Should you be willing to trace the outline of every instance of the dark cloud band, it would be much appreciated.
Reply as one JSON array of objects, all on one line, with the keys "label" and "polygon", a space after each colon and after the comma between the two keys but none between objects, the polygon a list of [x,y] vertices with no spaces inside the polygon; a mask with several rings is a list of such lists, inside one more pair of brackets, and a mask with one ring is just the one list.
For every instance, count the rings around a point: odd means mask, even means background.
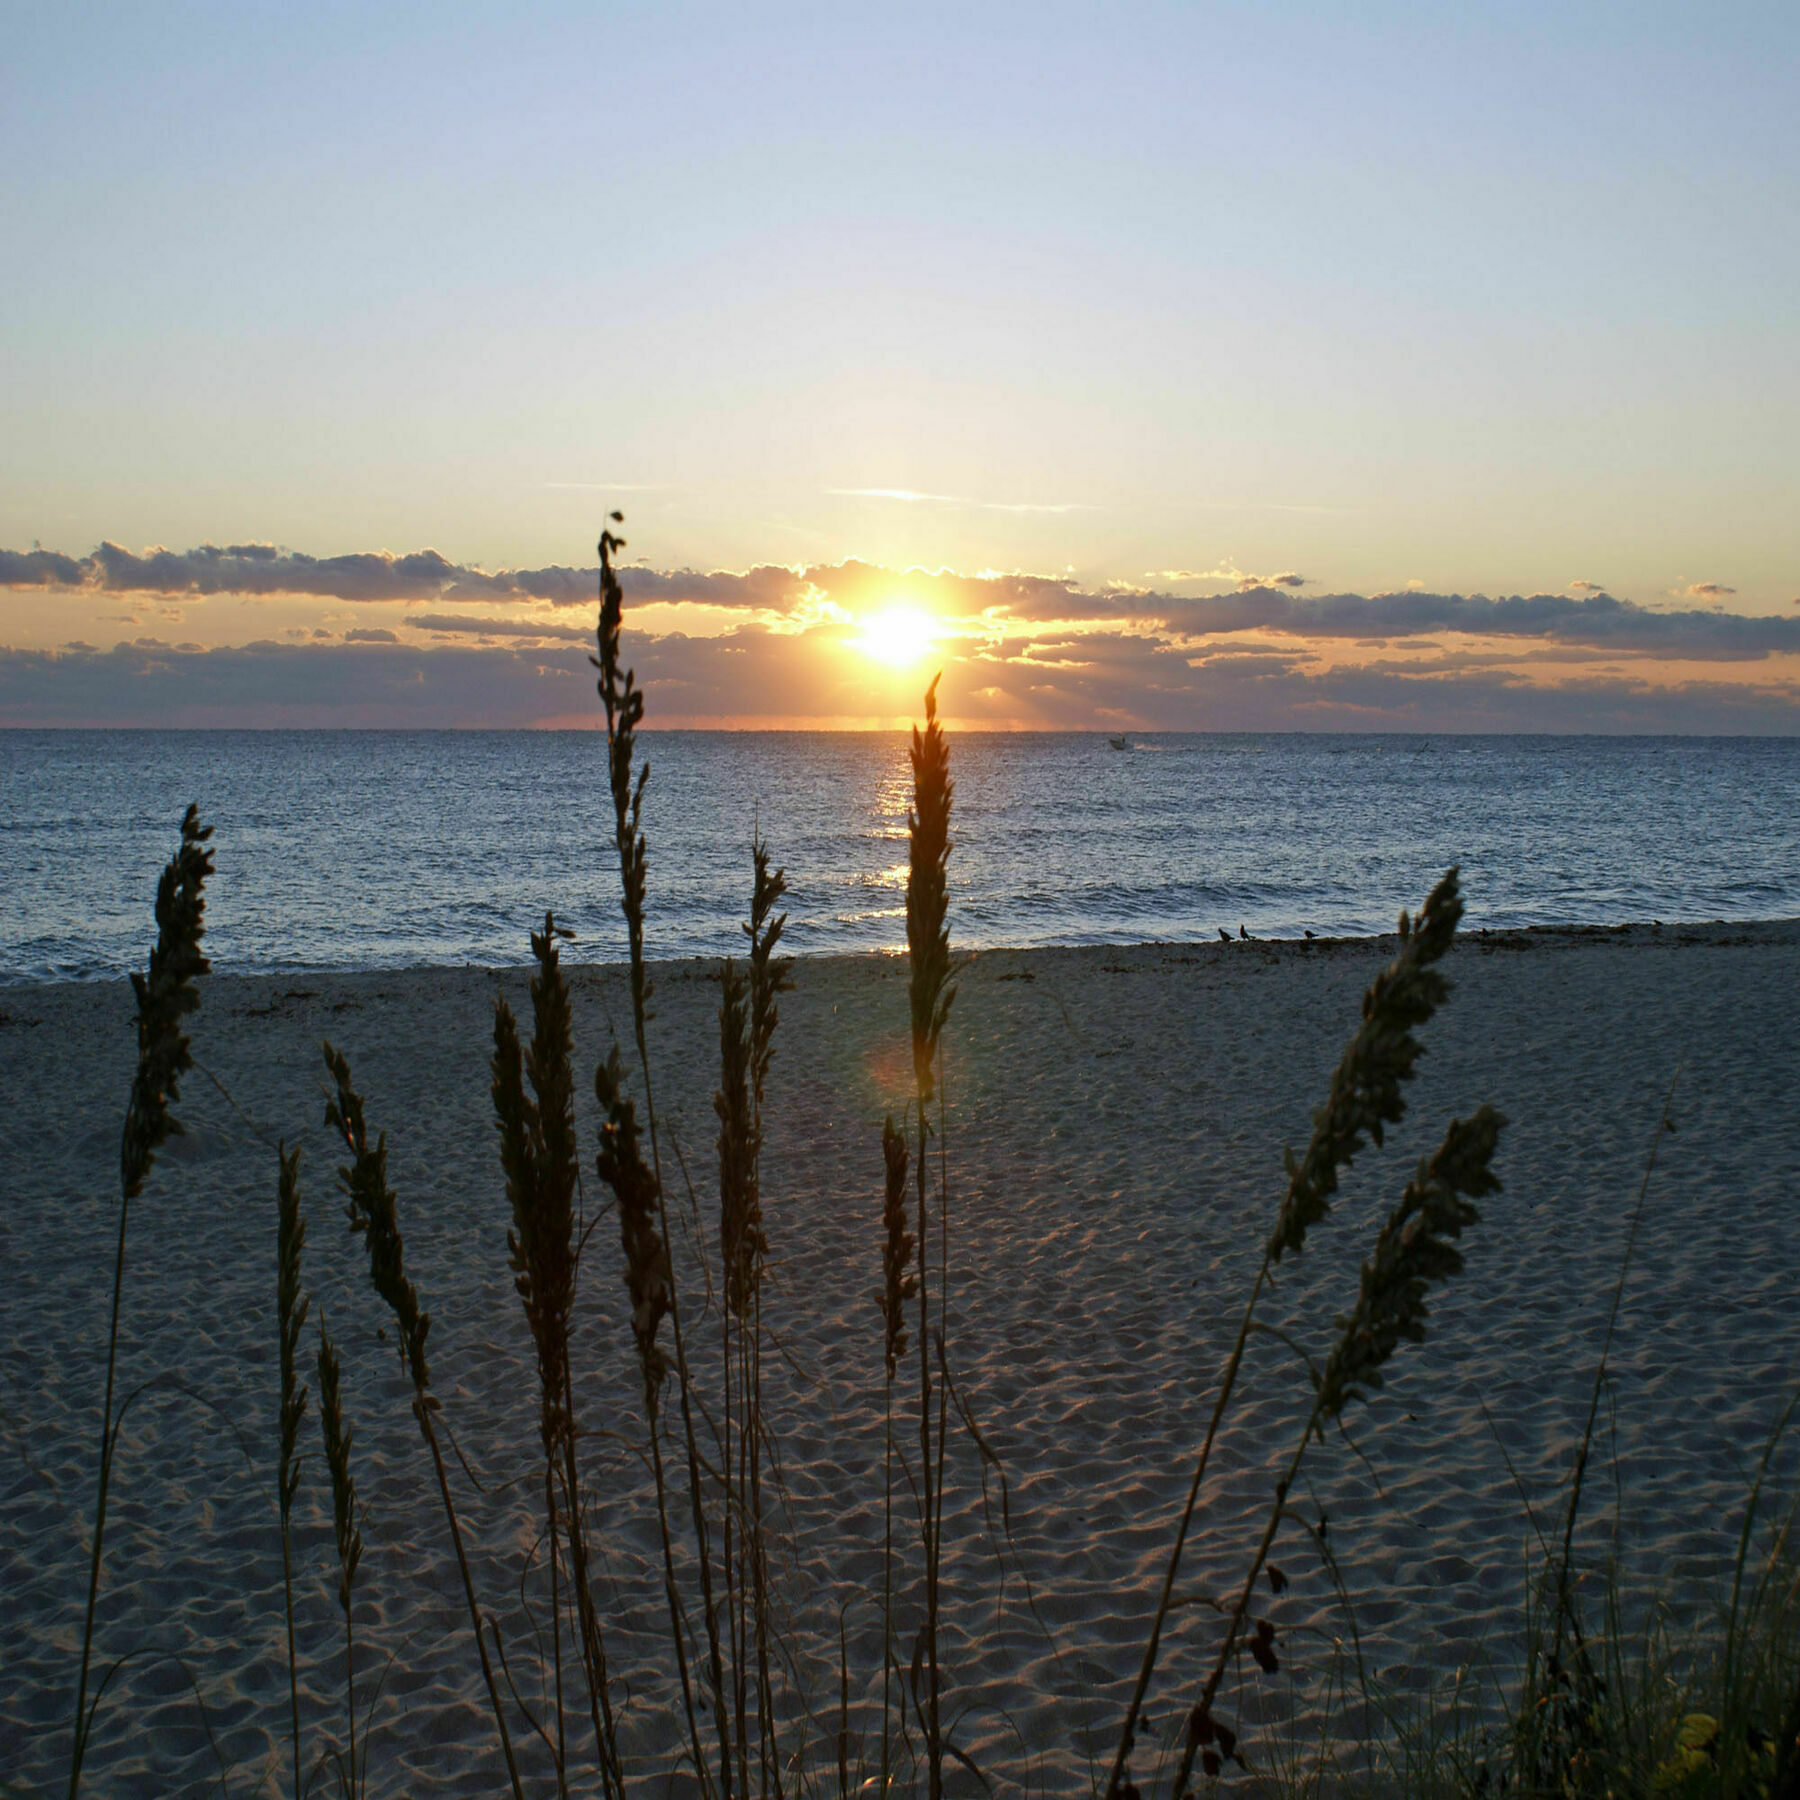
[{"label": "dark cloud band", "polygon": [[[794,569],[772,564],[737,572],[623,570],[624,587],[633,602],[698,605],[783,617],[820,600],[860,613],[904,595],[953,618],[988,617],[999,624],[1135,622],[1192,639],[1255,631],[1316,640],[1367,642],[1449,632],[1676,660],[1747,661],[1800,652],[1800,617],[1739,615],[1712,607],[1656,612],[1581,583],[1586,592],[1499,597],[1418,593],[1302,595],[1300,575],[1276,574],[1261,584],[1210,596],[1181,597],[1133,586],[1086,590],[1071,581],[1025,573],[966,575],[950,571],[892,570],[856,561]],[[288,595],[357,602],[592,605],[596,595],[595,570],[562,566],[491,572],[456,563],[430,549],[399,555],[381,550],[321,558],[256,544],[131,552],[108,542],[83,559],[45,550],[0,551],[0,588],[162,595]],[[564,632],[430,613],[409,621],[435,633],[559,636]],[[1733,591],[1710,583],[1689,592],[1715,600]]]},{"label": "dark cloud band", "polygon": [[[1503,668],[1446,664],[1315,667],[1303,650],[1200,654],[1170,638],[1120,628],[1009,640],[948,659],[942,701],[960,727],[1247,731],[1594,732],[1800,734],[1800,688],[1776,682],[1685,681],[1666,685],[1609,673],[1544,683]],[[57,652],[0,649],[0,723],[13,726],[503,728],[596,722],[591,672],[583,645],[346,644],[202,649],[143,640],[104,651],[72,646]],[[718,638],[627,636],[626,650],[651,698],[651,725],[849,723],[904,714],[917,705],[916,684],[877,681],[826,632],[780,633],[749,626]]]}]

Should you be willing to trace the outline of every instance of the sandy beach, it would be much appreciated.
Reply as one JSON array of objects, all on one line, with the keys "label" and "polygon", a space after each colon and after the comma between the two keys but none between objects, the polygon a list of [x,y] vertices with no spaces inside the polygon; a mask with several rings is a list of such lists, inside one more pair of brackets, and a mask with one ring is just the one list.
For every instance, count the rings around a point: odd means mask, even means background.
[{"label": "sandy beach", "polygon": [[[1466,935],[1446,965],[1456,992],[1431,1026],[1406,1125],[1355,1165],[1331,1220],[1282,1271],[1272,1311],[1309,1350],[1324,1348],[1381,1216],[1452,1117],[1490,1101],[1510,1117],[1464,1275],[1432,1296],[1429,1342],[1399,1351],[1387,1387],[1311,1457],[1299,1506],[1328,1520],[1372,1681],[1403,1695],[1482,1667],[1511,1672],[1541,1523],[1555,1513],[1585,1406],[1628,1223],[1665,1092],[1681,1071],[1623,1310],[1583,1552],[1592,1570],[1616,1547],[1630,1589],[1699,1609],[1726,1567],[1763,1439],[1800,1376],[1800,923]],[[522,1690],[535,1697],[538,1665],[519,1583],[540,1528],[532,1347],[505,1262],[506,1209],[487,1083],[494,992],[525,1010],[525,970],[207,979],[175,1140],[133,1210],[120,1359],[125,1390],[162,1376],[129,1410],[108,1537],[98,1667],[129,1656],[105,1693],[90,1757],[91,1792],[126,1796],[281,1787],[288,1690],[274,1473],[276,1140],[302,1145],[310,1288],[341,1349],[367,1547],[356,1618],[377,1794],[493,1794],[499,1765],[449,1546],[385,1320],[337,1197],[319,1039],[345,1050],[389,1153],[413,1273],[431,1315],[435,1381],[468,1471],[454,1470],[484,1601],[499,1617]],[[1107,1762],[1219,1368],[1283,1186],[1281,1147],[1300,1144],[1391,940],[988,952],[966,964],[948,1034],[951,1367],[1006,1472],[1009,1540],[996,1476],[957,1438],[946,1509],[947,1687],[957,1743],[1005,1793],[1083,1794]],[[788,1739],[835,1779],[840,1618],[850,1659],[852,1732],[879,1731],[883,1377],[879,1320],[881,1120],[910,1080],[903,960],[862,957],[801,962],[777,1038],[764,1178],[777,1358],[765,1394],[788,1496],[776,1577],[795,1655]],[[124,982],[0,989],[5,1194],[0,1223],[0,1775],[24,1793],[61,1780],[79,1646],[116,1211],[118,1131],[134,1053],[131,991]],[[615,1225],[596,1230],[577,1306],[577,1383],[607,1634],[630,1765],[658,1794],[680,1747],[657,1538]],[[1209,1594],[1234,1581],[1311,1395],[1293,1353],[1268,1340],[1255,1347],[1182,1585]],[[1292,1585],[1267,1607],[1285,1647],[1283,1672],[1229,1694],[1253,1757],[1299,1742],[1333,1684],[1354,1678],[1353,1638],[1320,1560],[1296,1530],[1278,1552]],[[652,1040],[663,1120],[692,1177],[702,1230],[715,1232],[715,982],[708,964],[660,965]],[[317,1416],[309,1411],[298,1517],[303,1726],[316,1753],[342,1732],[341,1637]],[[590,1210],[598,1203],[591,1068],[630,1021],[618,970],[573,969],[580,1122]],[[1178,1612],[1137,1765],[1146,1775],[1198,1682],[1216,1621],[1197,1603]],[[683,1288],[709,1380],[718,1336],[690,1253]],[[905,1534],[903,1643],[917,1614],[916,1536]],[[552,1792],[543,1746],[524,1737],[529,1792]]]}]

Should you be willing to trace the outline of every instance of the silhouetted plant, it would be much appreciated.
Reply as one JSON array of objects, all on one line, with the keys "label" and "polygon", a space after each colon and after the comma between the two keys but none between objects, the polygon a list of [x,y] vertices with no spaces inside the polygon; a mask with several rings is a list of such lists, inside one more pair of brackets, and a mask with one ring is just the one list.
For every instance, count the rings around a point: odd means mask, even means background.
[{"label": "silhouetted plant", "polygon": [[910,1267],[915,1235],[907,1229],[906,1199],[909,1156],[906,1138],[889,1112],[884,1121],[882,1142],[885,1174],[883,1209],[883,1285],[878,1297],[883,1318],[886,1379],[884,1387],[883,1699],[881,1793],[885,1797],[891,1777],[891,1690],[893,1670],[893,1395],[900,1359],[907,1350],[906,1303],[918,1293],[918,1274]]},{"label": "silhouetted plant", "polygon": [[[930,1288],[927,1248],[928,1106],[937,1093],[936,1065],[942,1031],[954,1000],[947,923],[947,861],[952,846],[948,835],[954,785],[949,773],[948,746],[936,715],[936,676],[925,693],[925,727],[913,729],[910,752],[915,797],[909,815],[909,867],[906,905],[912,1050],[917,1114],[916,1177],[920,1386],[921,1514],[925,1599],[923,1655],[927,1687],[923,1708],[931,1800],[941,1800],[944,1756],[938,1640],[946,1396],[938,1392],[935,1446],[932,1427]],[[941,1247],[939,1293],[941,1309],[948,1272],[948,1197],[940,1179],[938,1200]]]},{"label": "silhouetted plant", "polygon": [[528,1055],[522,1052],[515,1020],[504,997],[496,998],[492,1090],[513,1224],[508,1234],[509,1261],[534,1342],[539,1380],[540,1435],[545,1457],[545,1494],[557,1718],[559,1781],[566,1784],[567,1754],[561,1678],[561,1616],[557,1598],[559,1541],[566,1531],[584,1671],[603,1782],[607,1794],[622,1792],[623,1780],[603,1637],[592,1595],[585,1521],[576,1454],[570,1335],[576,1281],[575,1216],[578,1164],[573,1102],[571,1006],[557,941],[570,935],[546,912],[544,929],[529,940],[539,967],[531,985],[535,1029]]},{"label": "silhouetted plant", "polygon": [[403,1365],[413,1385],[413,1413],[430,1454],[461,1575],[470,1621],[515,1800],[524,1800],[511,1739],[494,1676],[459,1522],[450,1491],[435,1419],[441,1405],[430,1387],[426,1348],[430,1321],[404,1268],[404,1245],[397,1218],[397,1197],[386,1182],[386,1134],[369,1147],[362,1099],[353,1086],[348,1060],[326,1041],[322,1051],[336,1091],[326,1106],[326,1123],[338,1133],[353,1160],[337,1172],[347,1200],[346,1213],[352,1232],[363,1237],[369,1253],[371,1283],[394,1314]]},{"label": "silhouetted plant", "polygon": [[1305,1155],[1285,1154],[1288,1186],[1248,1297],[1236,1339],[1224,1370],[1183,1509],[1107,1785],[1107,1800],[1120,1800],[1130,1783],[1128,1768],[1140,1716],[1154,1674],[1184,1550],[1211,1454],[1234,1391],[1262,1293],[1283,1253],[1301,1251],[1308,1230],[1325,1219],[1341,1172],[1371,1139],[1379,1147],[1386,1127],[1398,1122],[1405,1110],[1403,1084],[1411,1079],[1422,1047],[1413,1034],[1446,998],[1450,986],[1435,966],[1450,948],[1462,913],[1457,867],[1450,868],[1428,897],[1415,924],[1403,910],[1399,922],[1400,951],[1364,994],[1361,1025],[1334,1071],[1326,1104],[1317,1111]]},{"label": "silhouetted plant", "polygon": [[155,902],[158,935],[146,973],[131,972],[137,1007],[138,1060],[128,1101],[121,1142],[121,1201],[116,1248],[94,1525],[80,1667],[72,1725],[69,1800],[78,1793],[92,1722],[87,1695],[109,1490],[119,1428],[113,1412],[119,1319],[130,1203],[140,1193],[161,1144],[183,1130],[170,1108],[179,1098],[180,1077],[192,1066],[191,1049],[181,1021],[199,1006],[197,980],[210,966],[200,947],[204,931],[204,883],[212,871],[211,828],[201,827],[197,806],[190,804],[182,820],[179,849],[160,877]]},{"label": "silhouetted plant", "polygon": [[749,940],[751,1147],[751,1185],[747,1222],[751,1256],[749,1424],[749,1503],[748,1520],[758,1673],[764,1792],[780,1793],[781,1758],[776,1733],[772,1677],[770,1579],[763,1504],[763,1457],[766,1435],[762,1400],[764,1267],[769,1246],[763,1229],[762,1187],[763,1107],[779,1017],[778,996],[792,986],[793,958],[778,954],[788,915],[774,910],[787,893],[785,868],[771,871],[769,849],[759,832],[752,835],[753,878],[750,917],[743,928]]},{"label": "silhouetted plant", "polygon": [[762,1500],[762,1291],[768,1247],[764,1230],[761,1189],[762,1111],[781,994],[790,984],[791,959],[775,955],[787,917],[773,912],[786,890],[784,871],[770,871],[768,848],[757,834],[752,841],[753,878],[749,919],[741,926],[750,943],[745,971],[729,956],[720,964],[720,1079],[715,1094],[720,1204],[722,1430],[719,1435],[724,1497],[720,1524],[739,1786],[749,1791],[748,1697],[754,1651],[759,1769],[764,1789],[779,1785],[780,1752],[776,1741],[770,1649],[769,1589]]},{"label": "silhouetted plant", "polygon": [[357,1500],[350,1460],[352,1433],[342,1411],[340,1362],[321,1316],[317,1359],[321,1428],[333,1499],[334,1545],[338,1562],[337,1596],[344,1617],[347,1751],[348,1768],[346,1785],[352,1800],[360,1790],[356,1738],[356,1699],[352,1608],[354,1585],[364,1547],[357,1519]]},{"label": "silhouetted plant", "polygon": [[1214,1662],[1191,1711],[1182,1758],[1173,1787],[1174,1800],[1183,1800],[1198,1753],[1209,1776],[1219,1774],[1223,1758],[1235,1754],[1235,1737],[1213,1713],[1218,1690],[1241,1640],[1265,1672],[1279,1668],[1274,1625],[1266,1618],[1254,1621],[1246,1641],[1245,1624],[1255,1587],[1288,1509],[1286,1502],[1310,1441],[1353,1400],[1363,1400],[1383,1383],[1382,1369],[1401,1341],[1424,1341],[1427,1287],[1460,1273],[1465,1265],[1454,1241],[1480,1217],[1472,1200],[1501,1186],[1490,1166],[1504,1118],[1485,1104],[1469,1121],[1453,1121],[1439,1150],[1420,1167],[1384,1224],[1361,1274],[1359,1296],[1351,1313],[1338,1321],[1339,1334],[1318,1381],[1312,1410],[1275,1489],[1274,1500]]},{"label": "silhouetted plant", "polygon": [[[623,595],[611,557],[625,542],[606,528],[599,539],[600,607],[597,634],[598,655],[589,659],[599,671],[597,687],[606,716],[609,778],[621,881],[621,907],[626,920],[634,1034],[643,1089],[654,1205],[662,1244],[671,1243],[647,1037],[652,986],[644,954],[644,911],[647,889],[647,843],[641,828],[643,798],[650,772],[647,760],[635,773],[636,730],[644,715],[644,702],[633,671],[621,663]],[[663,1287],[675,1361],[702,1606],[719,1743],[719,1785],[728,1800],[732,1791],[728,1713],[699,1450],[693,1415],[693,1382],[687,1355],[677,1286],[670,1263]],[[711,1786],[706,1763],[696,1749],[697,1772],[704,1786]],[[668,1565],[673,1604],[673,1558]],[[656,1413],[652,1410],[651,1435],[656,1438]],[[622,513],[613,513],[611,523],[623,523]]]},{"label": "silhouetted plant", "polygon": [[305,1222],[300,1209],[298,1183],[299,1149],[289,1155],[282,1146],[278,1151],[278,1309],[280,1382],[278,1492],[290,1690],[291,1727],[296,1800],[300,1797],[302,1774],[294,1621],[290,1515],[299,1480],[297,1445],[308,1392],[299,1381],[296,1366],[298,1342],[310,1304],[301,1287],[301,1263],[305,1240]]}]

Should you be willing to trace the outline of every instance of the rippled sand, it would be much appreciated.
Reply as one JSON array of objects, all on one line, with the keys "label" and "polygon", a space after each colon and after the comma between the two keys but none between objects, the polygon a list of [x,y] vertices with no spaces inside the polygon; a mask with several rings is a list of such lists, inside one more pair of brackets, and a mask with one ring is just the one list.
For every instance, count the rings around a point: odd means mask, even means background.
[{"label": "rippled sand", "polygon": [[[1512,1117],[1465,1276],[1433,1298],[1430,1343],[1401,1349],[1389,1387],[1309,1462],[1304,1511],[1327,1515],[1373,1679],[1399,1691],[1513,1655],[1534,1547],[1520,1483],[1541,1516],[1568,1470],[1646,1148],[1672,1074],[1683,1068],[1622,1318],[1589,1544],[1678,1598],[1702,1596],[1728,1551],[1763,1435],[1800,1371],[1799,926],[1470,936],[1449,964],[1458,991],[1432,1027],[1406,1127],[1356,1166],[1332,1221],[1282,1277],[1271,1314],[1320,1347],[1380,1215],[1452,1115],[1491,1100]],[[367,1545],[356,1619],[377,1794],[494,1793],[499,1768],[450,1548],[394,1356],[335,1195],[317,1041],[347,1051],[389,1155],[449,1423],[484,1493],[455,1470],[484,1600],[501,1618],[522,1690],[538,1692],[519,1577],[538,1534],[534,1364],[510,1277],[486,1063],[495,986],[524,1006],[525,974],[438,971],[209,982],[193,1036],[202,1064],[183,1095],[190,1136],[169,1146],[133,1216],[120,1367],[125,1388],[173,1374],[141,1393],[124,1427],[100,1617],[101,1667],[128,1656],[104,1697],[90,1762],[91,1792],[149,1795],[285,1781],[286,1663],[273,1491],[275,1138],[304,1145],[309,1285],[343,1352]],[[945,1666],[958,1745],[1006,1787],[1079,1794],[1109,1753],[1218,1369],[1282,1184],[1280,1146],[1301,1141],[1387,942],[988,953],[966,968],[949,1035],[952,1365],[1007,1473],[1010,1543],[995,1479],[958,1438],[947,1505]],[[774,1263],[768,1395],[789,1498],[776,1577],[797,1661],[787,1740],[810,1706],[812,1756],[835,1764],[840,1615],[850,1648],[853,1734],[878,1700],[883,1383],[878,1312],[881,1112],[905,1097],[905,964],[861,958],[805,962],[783,1008],[764,1178]],[[133,1051],[130,992],[122,984],[0,990],[6,1184],[0,1224],[0,1773],[34,1792],[63,1770],[79,1640],[114,1225],[118,1129]],[[612,1221],[596,1231],[579,1306],[577,1364],[608,1641],[632,1769],[665,1771],[678,1749],[655,1523]],[[1269,1342],[1254,1353],[1182,1586],[1211,1593],[1234,1579],[1309,1392],[1292,1354]],[[1282,1635],[1283,1674],[1230,1695],[1256,1756],[1295,1742],[1347,1664],[1348,1629],[1317,1556],[1296,1531],[1277,1553],[1293,1584],[1266,1608]],[[661,969],[653,1041],[663,1107],[712,1225],[714,989],[699,963]],[[341,1648],[322,1457],[310,1456],[298,1504],[303,1727],[313,1756],[342,1730]],[[1178,1613],[1144,1742],[1166,1740],[1199,1674],[1211,1616],[1198,1604]],[[616,970],[575,972],[577,1061],[589,1070],[627,1016]],[[548,1792],[547,1757],[521,1727],[529,1789]],[[919,1606],[909,1538],[901,1637],[909,1647]],[[693,1352],[713,1367],[716,1320]]]}]

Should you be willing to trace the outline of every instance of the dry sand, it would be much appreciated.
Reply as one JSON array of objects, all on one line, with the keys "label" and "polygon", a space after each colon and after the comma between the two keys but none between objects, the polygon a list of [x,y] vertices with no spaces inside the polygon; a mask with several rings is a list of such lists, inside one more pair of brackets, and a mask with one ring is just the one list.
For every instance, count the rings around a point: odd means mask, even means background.
[{"label": "dry sand", "polygon": [[[1310,1462],[1304,1510],[1328,1515],[1373,1679],[1403,1694],[1464,1667],[1511,1669],[1535,1547],[1517,1480],[1543,1517],[1566,1476],[1647,1145],[1675,1067],[1683,1069],[1623,1313],[1587,1548],[1597,1565],[1613,1536],[1633,1580],[1699,1605],[1728,1555],[1762,1439],[1800,1372],[1800,925],[1471,935],[1450,961],[1457,992],[1431,1028],[1407,1126],[1357,1165],[1331,1221],[1282,1277],[1272,1313],[1321,1346],[1381,1213],[1451,1116],[1491,1100],[1512,1118],[1465,1276],[1433,1297],[1430,1342],[1400,1350],[1388,1389],[1349,1419],[1360,1455],[1334,1439]],[[521,1677],[533,1663],[518,1582],[535,1537],[535,1385],[525,1324],[510,1285],[486,1063],[495,987],[523,1003],[523,972],[434,971],[209,981],[193,1038],[202,1064],[183,1095],[190,1136],[170,1146],[133,1214],[120,1367],[127,1388],[168,1372],[215,1407],[157,1385],[134,1404],[123,1437],[101,1610],[101,1667],[132,1652],[105,1695],[89,1766],[96,1794],[202,1792],[225,1764],[232,1793],[283,1784],[287,1697],[273,1485],[275,1137],[304,1145],[310,1286],[343,1351],[367,1546],[356,1621],[373,1716],[373,1792],[493,1794],[498,1767],[450,1552],[393,1353],[334,1190],[317,1042],[346,1049],[390,1156],[449,1421],[485,1495],[457,1472],[484,1598],[501,1616]],[[1281,1186],[1281,1145],[1301,1142],[1388,941],[987,953],[967,966],[948,1039],[953,1201],[952,1364],[1009,1478],[1011,1546],[999,1537],[999,1487],[959,1441],[948,1501],[946,1665],[957,1741],[1005,1789],[1080,1794],[1108,1754],[1212,1388]],[[6,1181],[0,1233],[0,1773],[30,1793],[59,1779],[77,1660],[114,1224],[119,1120],[133,1052],[130,992],[119,983],[0,991]],[[766,1164],[772,1323],[785,1352],[768,1386],[792,1506],[779,1569],[818,1763],[833,1760],[840,1608],[849,1634],[857,1731],[878,1689],[882,1377],[877,1309],[882,1110],[904,1098],[905,964],[868,958],[804,962],[782,1012]],[[597,1232],[579,1306],[578,1380],[603,1553],[602,1596],[632,1768],[665,1769],[676,1744],[653,1518],[612,1221]],[[1308,1392],[1291,1355],[1270,1342],[1255,1351],[1182,1586],[1218,1590],[1240,1566]],[[1346,1627],[1318,1558],[1295,1531],[1277,1553],[1293,1585],[1267,1607],[1285,1646],[1284,1673],[1228,1700],[1266,1756],[1345,1674]],[[698,963],[661,968],[653,1040],[664,1109],[710,1218],[715,989]],[[310,1456],[298,1505],[304,1727],[316,1753],[341,1729],[340,1657],[322,1457]],[[1210,1617],[1189,1606],[1166,1652],[1147,1739],[1165,1741],[1199,1672]],[[575,973],[578,1063],[589,1070],[627,1016],[616,970]],[[531,1792],[547,1792],[544,1753],[525,1745]],[[592,1204],[592,1091],[580,1096]],[[909,1537],[904,1639],[918,1610]]]}]

